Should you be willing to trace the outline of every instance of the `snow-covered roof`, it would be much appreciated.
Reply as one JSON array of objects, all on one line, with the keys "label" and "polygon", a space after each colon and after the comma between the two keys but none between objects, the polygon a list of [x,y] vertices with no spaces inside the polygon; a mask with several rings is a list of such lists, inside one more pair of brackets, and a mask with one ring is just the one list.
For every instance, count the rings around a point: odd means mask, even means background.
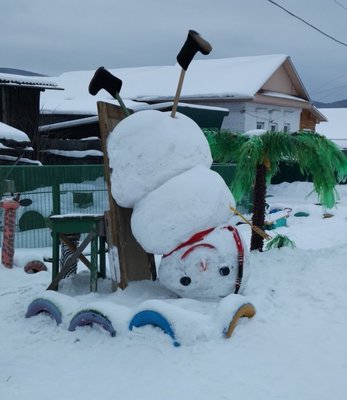
[{"label": "snow-covered roof", "polygon": [[0,73],[0,86],[15,86],[30,87],[34,87],[40,89],[61,89],[55,81],[49,77],[45,78],[33,76],[16,75],[12,74]]},{"label": "snow-covered roof", "polygon": [[[270,55],[272,56],[239,57],[220,59],[213,59],[193,60],[186,74],[181,94],[181,99],[230,97],[235,98],[249,98],[256,94],[271,76],[283,63],[288,57],[284,55]],[[143,101],[174,98],[179,75],[181,67],[177,64],[172,66],[145,68],[137,68],[110,70],[124,81],[123,95],[127,98]]]},{"label": "snow-covered roof", "polygon": [[319,133],[324,135],[335,143],[342,148],[347,149],[347,108],[325,108],[319,110],[326,116],[328,121],[323,124],[317,125],[316,130]]},{"label": "snow-covered roof", "polygon": [[[208,98],[248,99],[253,97],[279,68],[289,59],[288,55],[265,55],[261,56],[238,57],[219,59],[213,59],[193,60],[186,74],[181,94],[181,100]],[[121,96],[127,107],[134,108],[137,102],[158,101],[166,101],[174,98],[181,69],[179,64],[168,66],[161,66],[108,69],[114,75],[123,81]],[[96,100],[107,101],[116,103],[106,91],[102,90],[94,97],[88,93],[88,85],[95,71],[76,71],[65,73],[55,78],[59,86],[66,89],[62,92],[55,91],[45,92],[41,97],[41,109],[47,112],[75,112],[77,109],[85,114],[97,115]],[[308,94],[303,87],[301,93]],[[297,82],[301,85],[301,80],[297,77]],[[293,67],[290,61],[290,69]],[[293,75],[297,75],[294,69]]]},{"label": "snow-covered roof", "polygon": [[27,158],[33,152],[33,148],[29,146],[30,140],[27,134],[15,128],[4,123],[0,122],[0,164],[11,164],[15,163],[20,164],[38,164],[38,161],[31,160]]},{"label": "snow-covered roof", "polygon": [[18,142],[30,142],[30,140],[26,133],[4,123],[0,122],[0,141],[1,139],[12,140]]}]

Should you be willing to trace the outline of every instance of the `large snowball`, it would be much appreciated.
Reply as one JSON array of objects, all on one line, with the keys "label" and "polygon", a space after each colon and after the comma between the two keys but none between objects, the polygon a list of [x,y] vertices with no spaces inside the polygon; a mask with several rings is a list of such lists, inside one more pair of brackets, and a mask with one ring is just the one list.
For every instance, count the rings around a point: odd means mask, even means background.
[{"label": "large snowball", "polygon": [[209,168],[212,163],[211,153],[207,140],[198,125],[192,120],[183,114],[177,113],[174,119],[169,114],[154,110],[148,110],[135,113],[121,121],[110,135],[107,146],[110,165],[112,169],[111,180],[112,194],[118,204],[124,207],[134,207],[136,202],[171,178],[195,166],[201,164]]},{"label": "large snowball", "polygon": [[[215,229],[197,242],[183,247],[177,250],[170,255],[162,258],[159,268],[158,274],[160,283],[180,296],[185,297],[201,299],[219,299],[235,292],[236,283],[236,279],[238,275],[238,251],[233,233],[226,226],[222,226]],[[243,292],[248,276],[248,253],[242,238],[240,237],[243,246],[244,254],[243,277],[239,294]]]},{"label": "large snowball", "polygon": [[232,215],[229,205],[235,206],[235,201],[229,189],[219,174],[203,166],[198,166],[171,179],[145,197],[135,206],[131,220],[132,232],[137,240],[148,253],[164,254],[169,252],[181,243],[185,241],[198,231],[217,226],[228,222]]}]

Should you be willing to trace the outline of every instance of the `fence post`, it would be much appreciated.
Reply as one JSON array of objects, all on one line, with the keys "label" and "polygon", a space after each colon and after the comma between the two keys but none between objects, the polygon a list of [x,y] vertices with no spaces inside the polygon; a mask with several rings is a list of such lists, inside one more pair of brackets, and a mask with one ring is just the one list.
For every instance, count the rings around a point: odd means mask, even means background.
[{"label": "fence post", "polygon": [[60,184],[58,181],[54,181],[52,184],[52,192],[53,210],[53,215],[55,215],[60,214],[61,210],[60,209]]}]

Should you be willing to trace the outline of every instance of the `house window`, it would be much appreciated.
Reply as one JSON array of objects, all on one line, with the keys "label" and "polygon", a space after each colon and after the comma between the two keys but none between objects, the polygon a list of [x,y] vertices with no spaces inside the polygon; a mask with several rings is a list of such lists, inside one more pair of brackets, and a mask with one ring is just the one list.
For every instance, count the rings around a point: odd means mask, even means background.
[{"label": "house window", "polygon": [[274,122],[270,122],[270,130],[271,132],[275,132],[278,131],[278,124]]},{"label": "house window", "polygon": [[256,125],[256,129],[265,129],[265,123],[263,122],[257,121]]},{"label": "house window", "polygon": [[286,132],[290,132],[290,123],[284,123],[284,127],[283,131]]}]

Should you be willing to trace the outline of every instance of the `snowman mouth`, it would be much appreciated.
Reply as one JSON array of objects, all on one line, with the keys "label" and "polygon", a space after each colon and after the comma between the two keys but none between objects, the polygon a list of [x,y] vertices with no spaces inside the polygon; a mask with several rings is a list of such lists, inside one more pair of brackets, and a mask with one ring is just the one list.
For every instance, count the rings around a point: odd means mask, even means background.
[{"label": "snowman mouth", "polygon": [[202,244],[197,244],[192,246],[189,248],[182,254],[181,259],[182,260],[187,257],[190,253],[198,248],[202,248],[201,247],[205,248],[216,249],[215,246],[212,245],[208,243],[200,243]]},{"label": "snowman mouth", "polygon": [[204,239],[204,237],[214,230],[216,228],[210,228],[203,231],[201,231],[193,235],[191,238],[184,242],[179,245],[168,253],[163,255],[163,257],[167,257],[174,253],[175,252],[183,248],[191,245],[195,245],[191,247],[195,247],[197,245],[201,245],[204,243],[197,243]]}]

